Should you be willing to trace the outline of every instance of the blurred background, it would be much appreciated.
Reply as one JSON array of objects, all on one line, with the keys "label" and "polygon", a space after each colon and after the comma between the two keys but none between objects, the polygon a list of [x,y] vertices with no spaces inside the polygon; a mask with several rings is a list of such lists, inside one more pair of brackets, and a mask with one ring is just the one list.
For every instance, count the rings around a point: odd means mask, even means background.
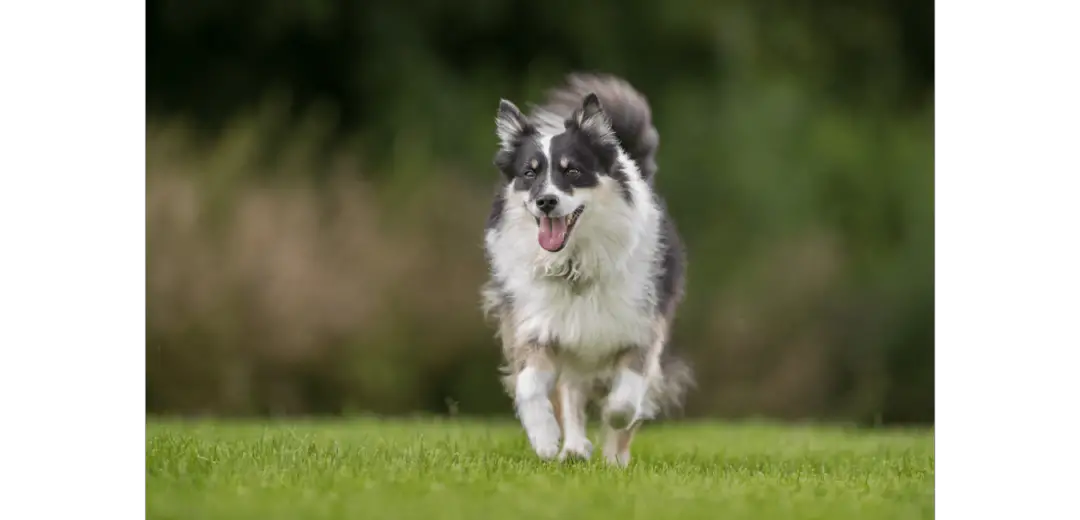
[{"label": "blurred background", "polygon": [[816,419],[866,425],[934,422],[933,5],[930,1],[869,0],[820,3],[682,0],[511,1],[507,0],[149,0],[147,26],[147,413],[243,416],[381,414],[511,415],[511,403],[498,383],[499,348],[479,309],[479,288],[485,276],[481,234],[495,184],[493,119],[500,96],[525,104],[575,70],[610,72],[626,77],[649,98],[661,136],[658,184],[686,241],[690,258],[687,299],[677,318],[672,348],[692,362],[698,381],[681,417]]}]

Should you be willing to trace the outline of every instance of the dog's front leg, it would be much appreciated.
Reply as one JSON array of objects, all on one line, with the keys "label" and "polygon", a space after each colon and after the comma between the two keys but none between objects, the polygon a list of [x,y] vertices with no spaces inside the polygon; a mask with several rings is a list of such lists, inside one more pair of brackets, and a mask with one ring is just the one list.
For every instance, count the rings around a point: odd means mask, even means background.
[{"label": "dog's front leg", "polygon": [[622,354],[617,363],[617,367],[610,391],[605,401],[603,412],[604,423],[617,430],[627,430],[635,423],[641,419],[648,386],[645,376],[645,351],[636,350]]},{"label": "dog's front leg", "polygon": [[621,356],[611,389],[605,401],[602,415],[605,439],[604,454],[607,462],[620,466],[627,466],[630,456],[629,447],[637,427],[646,417],[645,402],[649,385],[645,375],[647,368],[647,351],[636,349]]},{"label": "dog's front leg", "polygon": [[627,428],[621,429],[617,429],[609,424],[605,424],[603,433],[604,441],[603,453],[606,461],[613,466],[624,467],[628,466],[631,457],[630,446],[637,430],[641,423],[637,421]]},{"label": "dog's front leg", "polygon": [[575,377],[568,377],[564,375],[563,380],[558,383],[559,387],[558,396],[560,403],[559,410],[562,416],[562,420],[564,443],[560,456],[560,460],[573,459],[588,460],[592,454],[593,446],[587,437],[586,424],[586,412],[587,388],[585,382]]},{"label": "dog's front leg", "polygon": [[541,459],[548,460],[555,457],[559,450],[560,430],[550,398],[556,379],[556,372],[552,361],[545,349],[536,349],[527,357],[524,368],[517,374],[515,389],[515,404],[516,412],[534,450]]}]

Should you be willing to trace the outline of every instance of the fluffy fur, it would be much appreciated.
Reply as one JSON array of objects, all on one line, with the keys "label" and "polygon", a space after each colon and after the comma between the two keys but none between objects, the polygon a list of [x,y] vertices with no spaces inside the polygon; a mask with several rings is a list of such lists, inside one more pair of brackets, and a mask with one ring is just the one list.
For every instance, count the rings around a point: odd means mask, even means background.
[{"label": "fluffy fur", "polygon": [[655,156],[659,141],[646,99],[624,80],[611,76],[577,74],[549,93],[547,102],[527,116],[511,101],[500,100],[495,128],[500,147],[493,161],[502,175],[485,231],[485,247],[491,275],[482,292],[485,311],[497,324],[506,362],[504,380],[532,447],[541,458],[589,458],[593,448],[585,432],[586,405],[593,400],[599,403],[605,431],[604,452],[606,461],[624,467],[629,461],[631,440],[640,423],[679,403],[691,379],[687,367],[665,354],[669,331],[684,288],[685,256],[676,229],[653,185],[657,169]]}]

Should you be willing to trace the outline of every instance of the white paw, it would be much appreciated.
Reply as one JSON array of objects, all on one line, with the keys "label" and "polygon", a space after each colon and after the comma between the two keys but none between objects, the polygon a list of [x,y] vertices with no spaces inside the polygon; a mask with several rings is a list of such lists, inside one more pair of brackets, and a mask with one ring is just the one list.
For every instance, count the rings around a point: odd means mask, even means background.
[{"label": "white paw", "polygon": [[584,439],[576,440],[569,440],[564,444],[562,452],[558,455],[561,461],[570,460],[579,460],[586,461],[590,459],[593,449],[592,443],[588,439]]},{"label": "white paw", "polygon": [[627,430],[636,422],[641,419],[641,410],[647,388],[645,380],[639,375],[629,370],[622,370],[617,377],[613,389],[609,395],[603,414],[603,418],[606,424],[616,430]]},{"label": "white paw", "polygon": [[533,440],[532,443],[533,449],[540,459],[547,461],[555,458],[559,452],[559,448],[557,438],[555,441],[551,442],[537,440]]},{"label": "white paw", "polygon": [[632,403],[628,401],[613,401],[606,409],[604,413],[604,422],[612,428],[616,430],[624,430],[628,429],[638,420],[637,415],[637,407]]},{"label": "white paw", "polygon": [[558,425],[553,416],[551,416],[545,420],[539,420],[530,422],[527,426],[528,435],[531,445],[538,456],[543,460],[550,460],[556,457],[559,452],[560,431]]}]

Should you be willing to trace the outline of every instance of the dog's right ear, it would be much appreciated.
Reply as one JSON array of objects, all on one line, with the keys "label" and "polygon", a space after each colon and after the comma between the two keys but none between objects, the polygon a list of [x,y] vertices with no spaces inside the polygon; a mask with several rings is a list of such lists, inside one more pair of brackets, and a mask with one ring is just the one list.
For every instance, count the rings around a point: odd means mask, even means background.
[{"label": "dog's right ear", "polygon": [[496,134],[500,141],[500,145],[501,149],[508,151],[513,149],[522,136],[531,131],[531,126],[526,118],[519,108],[511,102],[505,99],[501,99],[499,105],[496,120]]}]

